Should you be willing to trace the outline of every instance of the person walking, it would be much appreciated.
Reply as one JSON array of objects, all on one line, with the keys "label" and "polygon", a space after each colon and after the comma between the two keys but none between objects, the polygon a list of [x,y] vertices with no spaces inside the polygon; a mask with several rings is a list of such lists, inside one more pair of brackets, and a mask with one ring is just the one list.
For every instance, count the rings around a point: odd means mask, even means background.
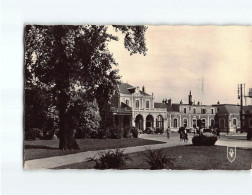
[{"label": "person walking", "polygon": [[170,137],[170,127],[168,125],[167,132],[167,139],[171,138]]}]

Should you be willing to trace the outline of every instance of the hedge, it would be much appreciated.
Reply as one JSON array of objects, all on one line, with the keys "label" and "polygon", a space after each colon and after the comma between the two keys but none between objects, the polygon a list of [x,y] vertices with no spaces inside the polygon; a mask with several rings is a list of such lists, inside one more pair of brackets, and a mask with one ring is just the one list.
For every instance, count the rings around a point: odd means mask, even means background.
[{"label": "hedge", "polygon": [[207,135],[209,136],[204,135],[198,136],[200,135],[195,135],[192,139],[192,141],[193,145],[200,146],[206,146],[215,145],[215,144],[217,140],[217,136],[215,135]]}]

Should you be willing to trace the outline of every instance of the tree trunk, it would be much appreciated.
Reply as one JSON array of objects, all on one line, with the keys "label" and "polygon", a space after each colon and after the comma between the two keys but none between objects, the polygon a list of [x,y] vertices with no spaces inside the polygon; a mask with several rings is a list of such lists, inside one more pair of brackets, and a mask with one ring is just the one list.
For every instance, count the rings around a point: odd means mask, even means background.
[{"label": "tree trunk", "polygon": [[59,113],[59,141],[60,139],[59,145],[59,149],[64,150],[70,150],[74,149],[75,150],[79,150],[80,148],[75,138],[75,132],[74,128],[75,126],[73,116],[67,112],[67,100],[69,99],[66,94],[62,93],[60,93],[58,105]]},{"label": "tree trunk", "polygon": [[80,149],[76,140],[75,139],[74,124],[74,120],[70,114],[67,110],[68,104],[70,100],[70,93],[69,95],[70,89],[70,68],[71,63],[69,63],[64,50],[65,47],[62,43],[62,39],[66,34],[67,30],[63,26],[59,25],[54,27],[54,31],[56,41],[55,42],[55,50],[56,52],[54,61],[55,63],[55,81],[56,85],[55,87],[57,91],[57,106],[59,113],[59,138],[60,140],[59,145],[59,149],[63,150]]}]

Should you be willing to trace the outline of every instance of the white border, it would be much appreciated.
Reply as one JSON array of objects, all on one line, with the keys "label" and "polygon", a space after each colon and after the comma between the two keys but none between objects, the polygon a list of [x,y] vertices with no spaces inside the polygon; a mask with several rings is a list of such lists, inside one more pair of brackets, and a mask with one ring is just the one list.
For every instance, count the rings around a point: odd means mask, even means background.
[{"label": "white border", "polygon": [[174,1],[168,0],[157,0],[153,1],[135,0],[120,1],[114,0],[99,1],[95,0],[90,1],[80,0],[67,1],[59,0],[45,0],[41,1],[27,0],[2,0],[1,11],[1,74],[0,78],[1,90],[1,156],[2,170],[1,174],[2,194],[6,195],[23,194],[27,195],[61,194],[122,194],[211,194],[251,194],[250,186],[252,179],[251,172],[242,172],[209,171],[161,171],[155,172],[134,170],[124,171],[87,171],[59,170],[23,171],[22,166],[22,140],[23,84],[23,32],[24,24],[149,24],[190,24],[194,25],[209,24],[225,25],[236,24],[245,25],[252,24],[252,16],[251,12],[252,2],[248,0],[213,0],[209,1],[203,0],[178,0]]}]

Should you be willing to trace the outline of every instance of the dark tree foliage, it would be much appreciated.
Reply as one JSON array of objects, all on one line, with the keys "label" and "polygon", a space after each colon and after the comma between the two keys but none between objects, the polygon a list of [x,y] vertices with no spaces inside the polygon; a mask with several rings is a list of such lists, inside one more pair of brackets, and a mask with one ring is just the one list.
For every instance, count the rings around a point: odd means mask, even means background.
[{"label": "dark tree foliage", "polygon": [[[107,46],[108,42],[119,39],[117,37],[108,32],[108,26],[81,25],[77,26],[57,25],[50,26],[34,25],[26,25],[25,30],[25,90],[30,84],[49,88],[53,96],[59,119],[59,137],[60,141],[59,146],[60,149],[79,149],[78,145],[74,137],[74,130],[76,122],[76,117],[73,111],[72,106],[74,105],[73,100],[77,93],[84,92],[88,98],[87,102],[96,98],[101,110],[108,110],[108,101],[114,91],[116,85],[120,78],[117,73],[117,70],[113,70],[112,66],[117,64],[114,59]],[[113,26],[115,31],[121,31],[124,36],[124,44],[126,49],[129,50],[131,55],[137,53],[146,54],[146,48],[144,35],[147,28],[144,26],[117,26]],[[102,120],[106,117],[102,116]]]},{"label": "dark tree foliage", "polygon": [[47,90],[43,88],[41,88],[37,86],[29,86],[31,87],[25,89],[25,115],[25,121],[24,126],[25,124],[25,129],[27,130],[30,128],[38,128],[42,129],[44,122],[47,118],[47,116],[48,108],[51,102],[50,96],[47,95]]}]

